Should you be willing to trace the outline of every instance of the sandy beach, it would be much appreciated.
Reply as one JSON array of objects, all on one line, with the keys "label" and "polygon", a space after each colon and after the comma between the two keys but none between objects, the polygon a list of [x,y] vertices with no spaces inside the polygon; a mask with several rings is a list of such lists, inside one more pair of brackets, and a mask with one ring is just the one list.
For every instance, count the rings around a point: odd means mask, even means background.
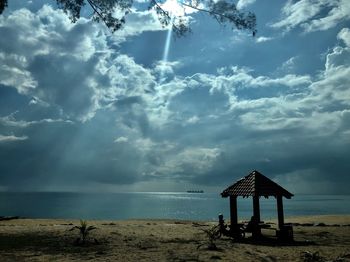
[{"label": "sandy beach", "polygon": [[[263,234],[270,240],[257,242],[252,242],[248,235],[243,242],[238,243],[226,237],[221,238],[215,242],[219,250],[207,250],[207,237],[203,230],[211,227],[217,223],[213,222],[173,220],[138,220],[116,221],[88,221],[89,224],[98,228],[92,231],[86,245],[74,245],[75,240],[79,236],[77,231],[69,231],[75,225],[80,225],[78,220],[18,219],[0,221],[0,261],[305,261],[303,253],[314,254],[319,251],[318,255],[322,260],[316,261],[350,261],[350,215],[344,216],[329,215],[325,216],[299,217],[286,218],[286,222],[294,223],[294,243],[279,245],[273,238],[275,231],[271,229],[264,229]],[[276,227],[276,221],[270,221],[272,227]]]}]

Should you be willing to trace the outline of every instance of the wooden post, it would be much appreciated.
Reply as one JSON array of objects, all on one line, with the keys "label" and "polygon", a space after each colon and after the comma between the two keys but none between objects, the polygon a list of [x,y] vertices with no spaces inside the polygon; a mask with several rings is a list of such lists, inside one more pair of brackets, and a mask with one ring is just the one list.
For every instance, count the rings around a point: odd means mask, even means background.
[{"label": "wooden post", "polygon": [[254,217],[257,222],[260,222],[260,211],[259,196],[253,196],[253,213]]},{"label": "wooden post", "polygon": [[260,237],[261,235],[261,229],[258,225],[258,224],[260,221],[260,209],[259,196],[253,196],[253,213],[255,221],[254,229],[252,233],[253,238]]},{"label": "wooden post", "polygon": [[240,238],[240,229],[238,225],[238,221],[237,206],[237,196],[230,196],[230,234],[235,238]]},{"label": "wooden post", "polygon": [[235,196],[230,196],[230,213],[231,229],[236,229],[237,227],[238,222],[237,207],[237,197]]},{"label": "wooden post", "polygon": [[278,219],[278,224],[280,230],[282,228],[284,224],[284,220],[283,207],[282,195],[278,195],[277,198],[277,203]]}]

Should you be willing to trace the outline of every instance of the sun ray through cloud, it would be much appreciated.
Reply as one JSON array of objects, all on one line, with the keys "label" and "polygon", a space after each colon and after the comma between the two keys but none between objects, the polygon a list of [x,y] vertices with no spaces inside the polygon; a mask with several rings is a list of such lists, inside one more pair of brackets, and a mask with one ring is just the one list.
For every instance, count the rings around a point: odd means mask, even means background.
[{"label": "sun ray through cloud", "polygon": [[168,29],[165,43],[164,48],[163,56],[161,66],[161,71],[159,79],[161,83],[162,82],[164,81],[165,68],[168,61],[168,59],[171,43],[172,34],[173,30],[172,25],[174,21],[174,16],[171,16],[170,25],[169,29]]}]

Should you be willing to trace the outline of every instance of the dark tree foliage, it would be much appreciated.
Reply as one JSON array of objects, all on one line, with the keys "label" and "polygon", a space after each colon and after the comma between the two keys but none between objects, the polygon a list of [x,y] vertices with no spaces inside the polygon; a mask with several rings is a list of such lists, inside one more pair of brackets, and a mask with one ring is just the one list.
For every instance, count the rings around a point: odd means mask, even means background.
[{"label": "dark tree foliage", "polygon": [[[219,23],[223,25],[230,24],[234,28],[242,30],[248,30],[252,32],[254,37],[256,33],[256,17],[254,13],[248,12],[242,12],[237,9],[235,4],[225,0],[219,0],[216,2],[212,0],[184,0],[178,2],[183,8],[188,7],[196,10],[200,12],[206,13],[216,19]],[[163,26],[167,26],[172,22],[173,30],[177,36],[182,36],[191,31],[186,19],[183,17],[176,17],[172,19],[171,14],[167,11],[166,11],[161,7],[161,3],[156,0],[150,0],[150,4],[149,9],[155,9],[158,15],[159,20]],[[206,8],[202,8],[201,6],[206,6]]]},{"label": "dark tree foliage", "polygon": [[[102,22],[113,32],[121,29],[126,21],[126,16],[131,12],[131,8],[133,4],[133,0],[56,0],[58,6],[64,10],[69,16],[72,22],[76,22],[80,17],[82,7],[87,4],[92,8],[93,12],[92,17],[95,22]],[[256,33],[256,17],[254,13],[248,12],[243,12],[237,9],[235,4],[230,2],[230,0],[220,0],[216,1],[210,0],[183,0],[178,3],[184,8],[191,8],[203,13],[207,13],[223,25],[229,25],[237,29],[251,31],[254,37]],[[191,31],[188,21],[185,16],[174,16],[170,13],[162,8],[162,4],[166,0],[150,0],[149,9],[155,10],[158,16],[160,22],[164,27],[172,24],[173,30],[178,37],[186,35],[187,33]],[[0,0],[0,15],[7,5],[8,0]],[[121,16],[117,17],[113,16],[115,8]]]},{"label": "dark tree foliage", "polygon": [[82,7],[85,3],[84,4],[84,0],[56,0],[58,6],[68,13],[68,9],[69,11],[69,16],[72,21],[72,22],[76,22],[80,17],[80,12]]},{"label": "dark tree foliage", "polygon": [[208,4],[209,10],[210,15],[216,19],[220,24],[230,23],[238,29],[247,29],[252,30],[253,34],[257,33],[256,32],[256,17],[254,13],[249,12],[245,14],[241,12],[236,8],[235,4],[227,2],[222,0],[215,2],[212,0],[210,0]]},{"label": "dark tree foliage", "polygon": [[7,8],[7,0],[0,0],[0,13],[1,15],[4,10],[6,6]]},{"label": "dark tree foliage", "polygon": [[[125,17],[130,11],[132,4],[132,0],[71,0],[56,0],[58,6],[64,10],[69,16],[72,22],[76,22],[80,17],[80,12],[82,8],[87,2],[93,10],[93,20],[97,22],[103,22],[113,32],[120,29],[125,22]],[[113,16],[113,12],[115,8],[119,9],[123,14],[121,18],[117,18]]]}]

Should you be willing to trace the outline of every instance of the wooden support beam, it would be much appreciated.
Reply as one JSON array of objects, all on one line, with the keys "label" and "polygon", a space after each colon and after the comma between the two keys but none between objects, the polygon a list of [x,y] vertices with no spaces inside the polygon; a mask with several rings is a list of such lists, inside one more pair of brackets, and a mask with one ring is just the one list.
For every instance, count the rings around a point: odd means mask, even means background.
[{"label": "wooden support beam", "polygon": [[254,223],[253,227],[254,229],[252,233],[253,238],[257,238],[261,236],[261,229],[258,225],[260,221],[260,209],[259,196],[253,196],[253,209]]},{"label": "wooden support beam", "polygon": [[259,196],[253,196],[253,213],[254,217],[257,222],[260,222],[260,209]]},{"label": "wooden support beam", "polygon": [[231,229],[236,228],[237,228],[238,221],[237,206],[237,197],[235,196],[230,196],[230,213]]},{"label": "wooden support beam", "polygon": [[277,198],[277,203],[278,219],[278,224],[280,230],[283,227],[284,223],[283,205],[282,197],[283,196],[279,195],[275,198]]}]

